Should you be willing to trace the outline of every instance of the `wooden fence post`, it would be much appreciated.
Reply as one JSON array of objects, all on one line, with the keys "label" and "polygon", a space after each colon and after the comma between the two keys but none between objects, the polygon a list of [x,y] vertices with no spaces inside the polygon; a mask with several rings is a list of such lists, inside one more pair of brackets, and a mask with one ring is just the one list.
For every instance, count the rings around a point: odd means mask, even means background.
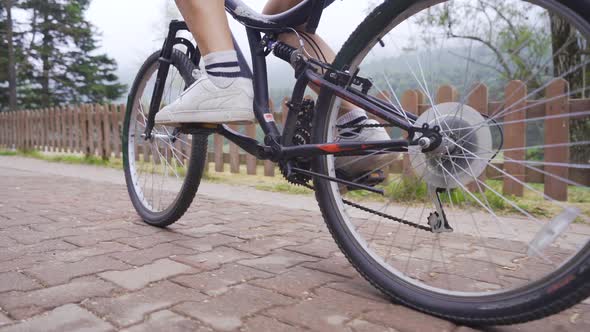
[{"label": "wooden fence post", "polygon": [[73,110],[73,115],[74,139],[74,152],[79,153],[81,152],[81,145],[80,141],[81,137],[80,130],[80,118],[79,120],[80,112],[80,105],[75,105],[74,109]]},{"label": "wooden fence post", "polygon": [[[546,118],[544,122],[545,140],[544,145],[552,145],[568,143],[570,138],[569,123],[569,117],[552,118],[551,120],[550,116],[557,116],[565,114],[569,114],[569,85],[567,81],[563,79],[555,79],[546,89],[546,97],[548,101],[546,105]],[[544,191],[546,195],[556,200],[563,201],[567,201],[568,197],[568,184],[558,178],[569,179],[569,168],[552,165],[545,165],[544,168],[545,173],[544,178]],[[570,157],[568,147],[544,148],[544,161],[547,163],[569,163]],[[551,176],[547,174],[556,175]]]},{"label": "wooden fence post", "polygon": [[68,149],[67,149],[69,153],[73,153],[74,151],[74,137],[75,139],[74,132],[74,112],[73,107],[72,105],[68,105],[66,109],[67,121],[67,145]]},{"label": "wooden fence post", "polygon": [[214,134],[214,152],[215,172],[224,172],[224,156],[223,149],[224,137],[218,134]]},{"label": "wooden fence post", "polygon": [[[402,95],[401,102],[402,109],[407,113],[418,114],[419,109],[419,105],[421,101],[420,97],[423,96],[414,90],[408,90]],[[410,157],[408,153],[404,153],[403,158],[403,176],[414,176],[412,169]]]},{"label": "wooden fence post", "polygon": [[[246,160],[247,174],[250,175],[256,175],[257,173],[257,161],[256,157],[249,154],[246,155]],[[257,130],[256,124],[251,124],[246,126],[246,133],[249,137],[254,138],[256,138],[256,134]]]},{"label": "wooden fence post", "polygon": [[449,102],[454,102],[458,100],[458,95],[457,90],[452,86],[448,85],[444,85],[439,88],[437,93],[436,102],[437,104]]},{"label": "wooden fence post", "polygon": [[111,158],[112,150],[112,140],[111,115],[111,108],[109,105],[105,105],[103,109],[104,113],[103,114],[103,130],[104,146],[104,150],[103,159],[107,160]]},{"label": "wooden fence post", "polygon": [[[484,116],[488,116],[489,98],[488,87],[482,83],[477,83],[472,89],[468,97],[467,104],[472,107]],[[485,187],[477,184],[475,180],[467,186],[470,191],[473,192],[485,191]],[[486,171],[484,170],[482,174],[479,176],[478,180],[482,182],[486,180]]]},{"label": "wooden fence post", "polygon": [[522,184],[525,180],[525,166],[519,161],[524,161],[526,156],[526,152],[524,148],[526,143],[526,121],[525,123],[527,108],[527,86],[521,81],[512,81],[506,86],[505,97],[506,95],[504,114],[504,145],[507,150],[513,149],[514,150],[504,152],[505,159],[504,164],[504,171],[513,177],[504,176],[503,191],[504,195],[513,195],[522,197],[524,193],[524,187]]},{"label": "wooden fence post", "polygon": [[87,116],[88,122],[88,132],[89,152],[90,150],[89,156],[94,156],[96,152],[96,134],[97,130],[96,129],[97,125],[96,120],[96,105],[92,104],[88,104],[88,112]]},{"label": "wooden fence post", "polygon": [[67,116],[67,111],[66,107],[62,106],[58,108],[60,116],[59,118],[60,126],[60,145],[59,147],[61,152],[67,152],[67,122],[66,124]]},{"label": "wooden fence post", "polygon": [[30,121],[32,117],[31,115],[31,111],[27,110],[26,112],[25,110],[25,116],[24,120],[25,124],[25,149],[29,150],[30,149],[32,148],[31,129],[32,125],[31,125]]},{"label": "wooden fence post", "polygon": [[113,105],[113,111],[111,115],[112,117],[111,119],[113,127],[114,135],[114,152],[115,158],[121,158],[122,142],[122,136],[121,129],[119,121],[119,112],[124,112],[125,108],[121,105]]},{"label": "wooden fence post", "polygon": [[[230,172],[232,173],[239,174],[240,172],[240,154],[239,147],[234,143],[230,142],[229,152],[230,154]],[[236,125],[230,125],[230,128],[234,130],[239,132],[240,130],[240,126]]]},{"label": "wooden fence post", "polygon": [[7,113],[5,111],[4,113],[0,113],[0,147],[5,148],[6,142],[7,129],[8,129],[6,124],[7,116],[6,117]]},{"label": "wooden fence post", "polygon": [[90,152],[88,138],[88,122],[87,105],[83,104],[84,105],[80,105],[80,113],[79,117],[80,123],[81,147],[81,152],[86,156],[88,156]]}]

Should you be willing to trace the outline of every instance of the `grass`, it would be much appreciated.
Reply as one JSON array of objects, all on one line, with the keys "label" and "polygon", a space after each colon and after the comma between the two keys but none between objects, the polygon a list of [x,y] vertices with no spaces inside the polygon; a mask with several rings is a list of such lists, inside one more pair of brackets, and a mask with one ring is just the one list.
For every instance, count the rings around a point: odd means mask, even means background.
[{"label": "grass", "polygon": [[122,169],[122,161],[119,159],[114,159],[110,160],[101,158],[94,156],[88,156],[69,154],[64,154],[46,153],[36,150],[0,150],[0,156],[21,156],[50,162],[70,164],[87,165],[107,167]]},{"label": "grass", "polygon": [[[525,189],[524,197],[515,197],[511,196],[505,197],[513,202],[515,207],[493,192],[502,193],[502,181],[488,179],[485,184],[494,190],[487,189],[482,193],[477,191],[470,195],[459,189],[452,190],[441,195],[442,204],[453,204],[460,207],[475,207],[482,209],[476,199],[487,204],[496,212],[503,214],[522,214],[519,209],[526,211],[536,217],[552,217],[561,212],[560,208],[542,199],[540,195],[529,189]],[[223,172],[213,172],[213,164],[210,164],[210,172],[205,175],[203,179],[205,182],[244,186],[271,192],[277,192],[298,195],[310,195],[314,192],[301,186],[290,185],[280,174],[280,170],[275,169],[275,177],[263,176],[264,166],[258,166],[256,175],[246,175],[246,167],[242,165],[239,174],[231,173],[227,170]],[[399,175],[392,175],[388,180],[388,186],[378,186],[386,192],[384,196],[365,191],[350,191],[345,194],[347,198],[356,200],[381,202],[390,201],[401,202],[414,205],[430,202],[426,184],[412,177],[403,177],[397,180],[393,180]],[[119,169],[123,168],[121,159],[106,160],[93,156],[54,154],[32,150],[22,151],[0,150],[0,156],[22,156],[52,162],[85,165],[89,165]],[[590,215],[590,191],[586,188],[570,187],[569,191],[568,204],[581,208],[583,214]],[[529,186],[542,193],[545,185],[536,183]],[[185,169],[177,166],[176,171],[181,175],[185,175]]]},{"label": "grass", "polygon": [[[495,193],[502,193],[502,181],[489,179],[485,181],[487,188],[483,186],[481,191],[477,190],[470,194],[466,193],[461,189],[453,189],[440,194],[442,203],[447,206],[451,203],[457,207],[482,209],[480,202],[488,206],[496,213],[505,214],[517,214],[523,217],[523,210],[536,217],[552,218],[561,212],[561,208],[555,204],[546,201],[538,192],[543,192],[544,184],[529,184],[535,191],[525,188],[523,197],[519,197],[507,195],[503,198]],[[387,186],[378,186],[386,192],[384,196],[364,191],[354,191],[346,193],[347,197],[358,200],[403,202],[408,204],[417,205],[430,202],[426,184],[412,177],[403,177],[396,180],[389,178]],[[590,215],[590,189],[577,187],[569,187],[568,205],[579,207],[584,215]],[[396,175],[392,177],[400,177]]]}]

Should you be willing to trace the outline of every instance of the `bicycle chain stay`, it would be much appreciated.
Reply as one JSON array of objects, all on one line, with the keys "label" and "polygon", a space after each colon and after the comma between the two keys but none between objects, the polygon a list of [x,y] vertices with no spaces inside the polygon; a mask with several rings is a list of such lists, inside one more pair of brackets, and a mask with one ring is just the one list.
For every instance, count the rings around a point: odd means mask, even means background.
[{"label": "bicycle chain stay", "polygon": [[[400,218],[396,217],[374,210],[352,202],[347,200],[343,199],[343,203],[358,209],[362,211],[368,212],[384,218],[415,228],[421,230],[429,232],[433,232],[432,228],[427,226],[422,225]],[[306,184],[300,184],[303,186],[311,190],[316,190],[313,186]]]}]

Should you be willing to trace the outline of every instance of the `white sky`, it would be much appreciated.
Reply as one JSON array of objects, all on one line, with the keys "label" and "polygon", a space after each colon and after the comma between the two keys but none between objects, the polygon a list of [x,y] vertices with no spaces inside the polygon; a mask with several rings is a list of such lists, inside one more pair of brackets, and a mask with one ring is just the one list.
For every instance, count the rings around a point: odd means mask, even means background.
[{"label": "white sky", "polygon": [[[161,47],[162,37],[158,31],[165,31],[166,4],[173,5],[173,0],[94,0],[87,13],[87,17],[96,27],[102,35],[102,51],[115,58],[119,65],[119,75],[124,82],[129,84],[129,76],[136,71],[149,54]],[[337,1],[326,10],[318,31],[332,47],[338,50],[351,33],[366,15],[368,2],[347,0],[348,1]],[[238,23],[230,19],[232,30],[245,54],[247,54],[247,42],[244,30]],[[245,0],[246,4],[258,11],[262,9],[267,0]],[[272,61],[270,65],[275,65],[277,61]]]}]

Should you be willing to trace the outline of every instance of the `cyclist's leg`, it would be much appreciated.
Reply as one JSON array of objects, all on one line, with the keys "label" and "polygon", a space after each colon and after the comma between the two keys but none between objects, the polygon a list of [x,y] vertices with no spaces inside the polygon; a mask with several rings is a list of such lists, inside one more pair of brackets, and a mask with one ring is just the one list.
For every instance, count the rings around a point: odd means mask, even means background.
[{"label": "cyclist's leg", "polygon": [[[252,111],[252,102],[253,96],[252,85],[245,72],[241,70],[233,43],[225,11],[223,0],[176,0],[177,5],[194,37],[201,52],[207,74],[197,79],[180,98],[157,113],[156,122],[160,124],[175,125],[182,123],[211,123],[250,122],[254,120],[254,115]],[[220,94],[228,97],[220,99]]]},{"label": "cyclist's leg", "polygon": [[223,0],[176,0],[176,4],[199,46],[199,50],[203,56],[213,52],[226,51],[234,50],[231,34],[225,12]]},{"label": "cyclist's leg", "polygon": [[[311,43],[304,38],[303,39],[305,50],[310,55],[321,61],[328,63],[332,63],[335,58],[335,53],[333,50],[319,35],[306,33],[306,37],[312,39]],[[303,0],[269,0],[263,10],[263,14],[272,15],[283,12],[293,7]],[[299,48],[300,46],[300,41],[298,36],[294,33],[286,33],[280,35],[279,39],[283,42],[294,47]],[[305,31],[305,26],[296,27],[298,31]],[[314,91],[319,93],[319,89],[315,86],[310,86]]]},{"label": "cyclist's leg", "polygon": [[[382,154],[369,157],[360,158],[358,157],[342,157],[336,158],[336,165],[342,176],[345,177],[355,178],[358,173],[363,174],[374,168],[376,164],[383,164],[386,160],[397,158],[397,154]],[[374,141],[389,140],[390,136],[384,128],[365,128],[363,129],[343,129],[340,133],[338,140],[342,142]],[[317,34],[313,34],[305,33],[303,40],[306,52],[317,59],[331,64],[335,58],[335,53],[331,47]],[[377,122],[369,118],[365,111],[359,109],[354,105],[342,100],[340,107],[340,117],[337,121],[339,125],[345,125],[349,123],[361,124],[376,124]],[[264,8],[263,13],[269,15],[277,14],[286,11],[301,2],[303,0],[269,0]],[[300,47],[300,40],[296,33],[286,33],[280,35],[280,40],[294,47]],[[319,88],[311,83],[310,88],[319,94]],[[305,26],[301,26],[296,29],[301,32],[300,35],[304,35]],[[312,39],[307,42],[306,38]]]}]

